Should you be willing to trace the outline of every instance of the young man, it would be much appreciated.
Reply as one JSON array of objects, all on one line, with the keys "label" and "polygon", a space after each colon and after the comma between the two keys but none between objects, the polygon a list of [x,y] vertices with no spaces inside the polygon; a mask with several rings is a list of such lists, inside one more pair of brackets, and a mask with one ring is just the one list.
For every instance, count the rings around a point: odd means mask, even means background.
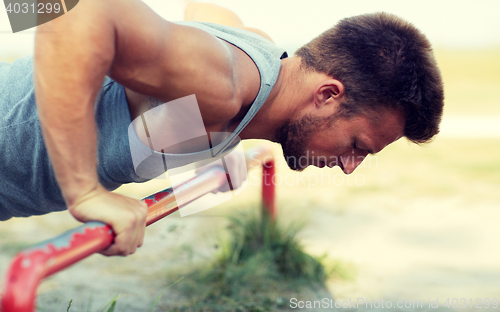
[{"label": "young man", "polygon": [[[403,136],[416,143],[427,142],[437,133],[443,106],[443,90],[440,75],[429,44],[423,35],[411,25],[391,15],[377,14],[348,18],[298,50],[296,56],[287,58],[285,52],[272,44],[265,34],[253,29],[245,29],[237,17],[222,8],[210,6],[198,10],[193,3],[187,10],[188,19],[207,19],[206,9],[214,10],[236,28],[200,23],[172,23],[164,20],[138,0],[86,0],[65,15],[37,28],[34,67],[35,108],[31,58],[0,66],[0,149],[0,219],[66,209],[79,221],[97,220],[110,224],[117,235],[114,244],[103,253],[107,255],[129,255],[143,243],[146,209],[140,201],[109,192],[124,183],[145,181],[136,172],[131,160],[128,131],[131,120],[142,117],[151,107],[151,98],[164,103],[195,94],[206,133],[227,132],[232,133],[211,149],[178,155],[154,151],[162,157],[171,157],[175,166],[226,153],[235,137],[266,139],[281,143],[291,169],[301,170],[310,165],[321,167],[338,165],[347,174],[351,173],[368,153],[376,153]],[[304,157],[308,160],[302,163],[296,160]]]}]

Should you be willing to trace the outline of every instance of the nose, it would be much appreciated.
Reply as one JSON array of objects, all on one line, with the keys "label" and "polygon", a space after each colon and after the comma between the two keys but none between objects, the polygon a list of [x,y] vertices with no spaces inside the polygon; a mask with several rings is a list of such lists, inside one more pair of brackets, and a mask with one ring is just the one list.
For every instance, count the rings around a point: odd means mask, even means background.
[{"label": "nose", "polygon": [[346,175],[351,174],[363,161],[366,157],[368,153],[367,152],[363,152],[361,153],[353,153],[349,155],[339,157],[342,165],[342,168],[341,168]]}]

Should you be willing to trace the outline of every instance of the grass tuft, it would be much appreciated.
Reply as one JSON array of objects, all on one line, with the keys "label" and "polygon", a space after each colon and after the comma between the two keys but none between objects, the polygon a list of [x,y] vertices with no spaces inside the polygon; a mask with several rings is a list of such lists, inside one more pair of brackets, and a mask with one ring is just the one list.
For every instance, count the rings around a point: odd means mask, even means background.
[{"label": "grass tuft", "polygon": [[286,226],[273,222],[268,218],[248,213],[242,213],[241,215],[230,217],[228,230],[230,238],[221,244],[221,251],[216,259],[208,265],[200,265],[192,272],[182,274],[187,277],[178,288],[190,301],[174,308],[170,311],[272,311],[286,305],[287,299],[304,289],[325,291],[324,281],[331,276],[342,278],[353,278],[352,270],[339,262],[328,262],[326,256],[314,257],[306,253],[295,235],[300,228],[297,224]]},{"label": "grass tuft", "polygon": [[[319,258],[316,258],[304,252],[303,248],[296,237],[296,235],[300,227],[296,224],[285,227],[267,217],[260,217],[256,214],[247,214],[249,213],[238,216],[230,217],[229,231],[231,234],[231,239],[218,260],[220,268],[226,268],[230,270],[232,266],[241,266],[248,262],[251,270],[253,262],[264,263],[277,274],[282,278],[303,279],[313,282],[324,282],[327,276],[323,266]],[[255,267],[258,274],[260,266]]]},{"label": "grass tuft", "polygon": [[117,295],[108,303],[102,308],[97,311],[100,312],[105,311],[108,312],[114,312],[117,302],[119,295]]}]

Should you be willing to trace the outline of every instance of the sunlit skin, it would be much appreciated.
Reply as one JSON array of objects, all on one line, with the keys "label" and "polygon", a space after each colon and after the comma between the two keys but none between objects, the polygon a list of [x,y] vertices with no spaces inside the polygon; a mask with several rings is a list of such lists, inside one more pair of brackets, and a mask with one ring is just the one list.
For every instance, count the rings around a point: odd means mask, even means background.
[{"label": "sunlit skin", "polygon": [[404,122],[404,118],[402,113],[390,110],[384,110],[376,115],[380,116],[379,121],[371,121],[369,117],[362,115],[349,119],[341,118],[337,119],[329,129],[318,131],[312,135],[306,143],[305,149],[311,157],[309,165],[314,165],[321,168],[325,166],[333,167],[337,165],[347,174],[352,173],[368,154],[374,154],[379,152],[388,145],[397,140],[403,136]]},{"label": "sunlit skin", "polygon": [[282,145],[284,156],[289,167],[294,170],[301,171],[311,165],[321,168],[327,166],[332,168],[338,166],[347,174],[352,173],[368,154],[376,154],[386,146],[403,136],[404,122],[403,113],[387,109],[379,109],[378,112],[371,111],[346,118],[338,114],[333,117],[313,117],[309,114],[305,116],[286,123],[279,128],[276,133],[276,141]]},{"label": "sunlit skin", "polygon": [[[370,111],[352,117],[348,119],[337,116],[340,107],[347,99],[344,83],[323,73],[312,71],[304,71],[301,66],[300,58],[291,57],[282,61],[282,70],[275,87],[264,105],[259,112],[239,136],[244,139],[265,139],[282,144],[285,158],[295,158],[297,163],[296,167],[288,165],[295,170],[302,170],[311,164],[321,168],[325,166],[333,167],[338,166],[347,174],[351,174],[369,153],[374,154],[380,152],[384,147],[402,137],[404,130],[404,117],[401,112],[385,109],[382,104],[376,111]],[[312,121],[314,125],[307,124],[307,120]]]}]

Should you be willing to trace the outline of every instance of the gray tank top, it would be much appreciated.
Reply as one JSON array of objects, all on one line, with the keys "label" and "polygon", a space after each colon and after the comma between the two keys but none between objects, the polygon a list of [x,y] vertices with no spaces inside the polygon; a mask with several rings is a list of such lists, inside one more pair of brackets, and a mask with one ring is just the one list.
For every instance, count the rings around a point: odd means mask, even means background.
[{"label": "gray tank top", "polygon": [[[235,28],[208,23],[188,22],[177,22],[180,24],[199,28],[238,47],[251,57],[260,72],[261,84],[257,97],[244,118],[234,131],[222,142],[210,150],[195,153],[175,155],[153,152],[132,135],[130,140],[129,126],[131,119],[127,104],[124,88],[108,77],[104,81],[96,105],[95,115],[98,132],[98,173],[100,181],[106,189],[113,190],[125,183],[143,182],[160,174],[157,166],[149,165],[167,157],[170,169],[224,154],[234,147],[233,143],[239,134],[256,114],[268,97],[278,77],[281,64],[280,59],[286,57],[286,52],[262,37],[250,32]],[[67,209],[64,202],[45,148],[36,108],[33,80],[33,57],[26,57],[11,63],[0,63],[0,220],[6,220],[12,217],[23,217]],[[141,150],[149,155],[151,162],[146,161],[142,167],[134,168],[131,153],[131,147]],[[136,174],[142,170],[142,174]]]}]

